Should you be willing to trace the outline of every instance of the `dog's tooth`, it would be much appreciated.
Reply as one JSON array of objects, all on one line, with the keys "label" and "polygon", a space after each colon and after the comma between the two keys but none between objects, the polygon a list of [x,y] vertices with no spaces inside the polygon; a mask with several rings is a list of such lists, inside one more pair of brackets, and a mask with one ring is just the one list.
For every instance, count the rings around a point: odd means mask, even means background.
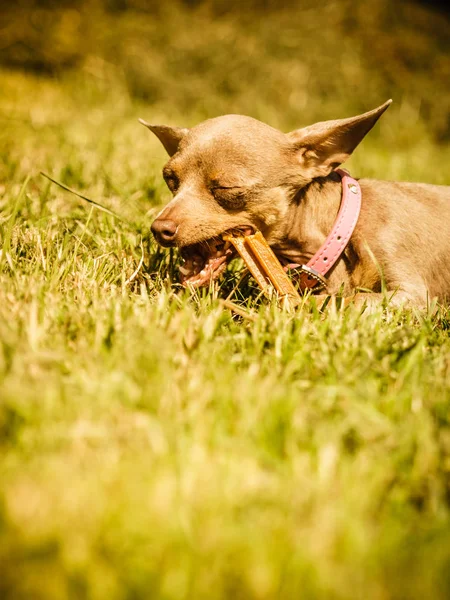
[{"label": "dog's tooth", "polygon": [[186,276],[190,274],[191,272],[191,270],[180,265],[179,270],[182,274]]}]

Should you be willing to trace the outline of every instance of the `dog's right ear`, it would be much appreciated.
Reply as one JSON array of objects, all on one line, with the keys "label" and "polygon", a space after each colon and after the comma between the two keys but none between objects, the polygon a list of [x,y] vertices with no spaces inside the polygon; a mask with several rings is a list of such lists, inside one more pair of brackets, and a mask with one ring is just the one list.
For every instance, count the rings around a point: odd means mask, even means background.
[{"label": "dog's right ear", "polygon": [[296,156],[303,169],[303,173],[310,179],[327,176],[333,170],[342,163],[347,160],[357,146],[391,104],[392,100],[389,100],[382,105],[373,110],[354,117],[338,120],[321,122],[289,133],[287,137]]},{"label": "dog's right ear", "polygon": [[187,128],[180,128],[163,125],[153,125],[139,118],[139,122],[145,126],[156,135],[163,145],[169,155],[172,156],[177,152],[181,140],[186,136],[189,131]]}]

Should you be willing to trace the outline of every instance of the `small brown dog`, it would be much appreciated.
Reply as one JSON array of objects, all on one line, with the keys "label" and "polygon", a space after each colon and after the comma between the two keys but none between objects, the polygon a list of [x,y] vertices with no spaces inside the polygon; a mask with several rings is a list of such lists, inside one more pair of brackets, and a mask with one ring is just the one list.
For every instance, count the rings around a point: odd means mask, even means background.
[{"label": "small brown dog", "polygon": [[[391,100],[376,109],[356,117],[319,123],[285,134],[248,116],[228,115],[208,120],[191,129],[152,125],[142,121],[160,140],[171,157],[162,173],[174,197],[153,222],[151,229],[161,246],[178,246],[187,263],[181,269],[184,282],[203,286],[219,276],[232,254],[221,238],[224,232],[234,230],[249,232],[260,230],[282,262],[306,263],[321,245],[333,226],[341,201],[341,178],[334,170],[347,159],[391,103]],[[429,299],[450,300],[450,187],[423,184],[390,182],[363,179],[359,181],[362,194],[362,204],[359,219],[346,249],[327,276],[327,293],[332,294],[342,290],[347,297],[362,289],[366,292],[358,294],[359,301],[380,300],[383,287],[392,292],[394,303],[409,301],[424,306]]]}]

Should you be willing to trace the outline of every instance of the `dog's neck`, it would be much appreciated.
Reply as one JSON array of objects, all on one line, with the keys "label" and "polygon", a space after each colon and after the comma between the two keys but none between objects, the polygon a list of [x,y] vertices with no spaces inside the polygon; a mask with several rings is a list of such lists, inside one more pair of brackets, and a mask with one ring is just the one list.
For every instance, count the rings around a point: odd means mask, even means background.
[{"label": "dog's neck", "polygon": [[329,176],[314,180],[308,185],[298,190],[291,201],[282,225],[277,232],[277,241],[273,244],[273,248],[278,257],[283,261],[302,264],[307,262],[315,253],[331,230],[339,210],[342,194],[341,177],[336,173],[331,173]]}]

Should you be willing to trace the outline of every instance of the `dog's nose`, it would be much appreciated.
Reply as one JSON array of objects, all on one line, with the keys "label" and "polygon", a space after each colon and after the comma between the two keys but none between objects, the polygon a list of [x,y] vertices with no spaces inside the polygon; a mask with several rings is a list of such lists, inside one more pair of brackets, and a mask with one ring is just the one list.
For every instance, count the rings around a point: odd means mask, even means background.
[{"label": "dog's nose", "polygon": [[177,230],[177,226],[174,221],[161,219],[156,219],[151,226],[151,230],[155,237],[158,243],[163,246],[170,246],[174,245],[174,241]]}]

